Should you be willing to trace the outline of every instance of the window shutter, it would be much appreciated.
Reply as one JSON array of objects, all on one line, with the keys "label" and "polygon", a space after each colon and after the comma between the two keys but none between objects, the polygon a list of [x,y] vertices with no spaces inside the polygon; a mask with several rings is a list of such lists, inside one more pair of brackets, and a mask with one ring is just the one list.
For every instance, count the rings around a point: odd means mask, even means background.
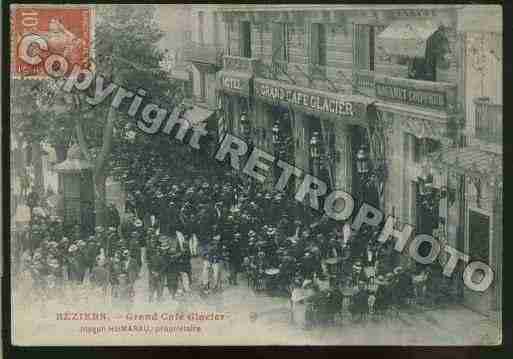
[{"label": "window shutter", "polygon": [[282,43],[283,53],[282,60],[288,62],[289,60],[289,53],[288,49],[289,45],[289,34],[288,23],[287,25],[286,23],[282,25],[282,39],[283,45]]},{"label": "window shutter", "polygon": [[326,26],[322,24],[318,24],[318,64],[325,67],[326,63],[327,42],[326,35]]},{"label": "window shutter", "polygon": [[244,41],[245,43],[244,29],[243,22],[239,22],[239,56],[244,57],[245,46]]},{"label": "window shutter", "polygon": [[272,60],[282,60],[281,55],[282,55],[280,49],[282,45],[282,29],[281,24],[277,23],[273,23],[272,26]]},{"label": "window shutter", "polygon": [[240,47],[240,56],[243,57],[247,57],[247,58],[251,57],[251,28],[250,23],[246,21],[243,21],[239,23],[239,33],[240,41],[239,39]]},{"label": "window shutter", "polygon": [[375,57],[375,27],[373,26],[369,26],[369,69],[370,71],[374,71]]},{"label": "window shutter", "polygon": [[318,64],[319,62],[319,24],[311,24],[311,33],[310,40],[311,38],[310,49],[310,63],[314,64]]},{"label": "window shutter", "polygon": [[304,48],[306,56],[310,62],[311,52],[311,24],[305,22],[304,27]]},{"label": "window shutter", "polygon": [[370,37],[374,35],[374,31],[371,31],[371,26],[359,24],[354,24],[354,32],[353,55],[354,63],[358,69],[373,70],[374,64],[374,39],[371,40]]},{"label": "window shutter", "polygon": [[359,37],[358,24],[353,24],[353,63],[356,68],[360,67],[359,66]]}]

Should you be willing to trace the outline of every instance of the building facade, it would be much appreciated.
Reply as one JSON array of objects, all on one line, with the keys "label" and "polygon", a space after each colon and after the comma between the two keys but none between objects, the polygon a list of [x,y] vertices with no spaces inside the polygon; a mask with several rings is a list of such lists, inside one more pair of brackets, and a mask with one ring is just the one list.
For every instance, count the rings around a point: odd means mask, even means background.
[{"label": "building facade", "polygon": [[[464,6],[432,5],[242,5],[232,6],[226,5],[212,11],[211,18],[216,20],[215,32],[209,27],[213,47],[205,46],[190,58],[195,69],[193,90],[196,103],[217,108],[219,139],[227,131],[295,166],[324,180],[331,189],[340,189],[380,208],[388,215],[400,218],[399,229],[406,223],[414,225],[417,233],[434,235],[447,244],[470,255],[471,259],[487,262],[499,275],[502,261],[497,251],[502,242],[501,179],[493,186],[468,184],[483,182],[491,163],[502,163],[502,65],[500,61],[502,49],[496,28],[488,31],[468,28],[472,22]],[[479,297],[456,284],[451,289],[470,306],[485,312],[499,308],[497,290],[488,298]],[[200,25],[208,23],[205,16],[198,23],[198,43],[207,42]],[[484,191],[488,194],[489,203],[482,200]]]}]

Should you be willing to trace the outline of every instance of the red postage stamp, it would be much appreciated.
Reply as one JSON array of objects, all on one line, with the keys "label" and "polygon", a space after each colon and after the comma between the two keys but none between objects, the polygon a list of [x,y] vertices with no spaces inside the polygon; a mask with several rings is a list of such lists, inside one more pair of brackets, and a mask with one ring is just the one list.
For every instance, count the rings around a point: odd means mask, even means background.
[{"label": "red postage stamp", "polygon": [[43,5],[19,5],[11,7],[11,74],[16,78],[46,78],[59,67],[65,73],[69,73],[76,64],[84,67],[89,67],[91,63],[93,31],[94,25],[93,21],[94,11],[92,7],[84,5],[55,6]]}]

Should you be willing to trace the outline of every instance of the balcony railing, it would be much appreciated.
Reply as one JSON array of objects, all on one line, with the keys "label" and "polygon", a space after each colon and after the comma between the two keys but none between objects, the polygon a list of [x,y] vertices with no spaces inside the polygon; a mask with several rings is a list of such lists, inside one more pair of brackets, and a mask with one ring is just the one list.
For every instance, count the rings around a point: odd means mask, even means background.
[{"label": "balcony railing", "polygon": [[279,61],[275,60],[270,62],[264,61],[258,61],[256,65],[256,76],[269,79],[278,79],[281,77],[287,77],[290,64],[285,61]]},{"label": "balcony railing", "polygon": [[258,59],[254,58],[248,58],[237,56],[231,56],[225,55],[223,61],[224,59],[224,67],[223,65],[224,70],[231,71],[247,72],[248,73],[253,74],[256,72]]},{"label": "balcony railing", "polygon": [[373,71],[365,70],[358,70],[353,73],[353,90],[358,94],[362,94],[370,96],[374,96],[375,92],[375,76]]},{"label": "balcony railing", "polygon": [[502,126],[503,128],[502,108],[502,104],[494,104],[490,102],[489,98],[479,98],[474,100],[475,108],[475,135],[477,139],[496,144],[502,144]]},{"label": "balcony railing", "polygon": [[185,60],[190,62],[207,64],[216,66],[221,67],[223,63],[223,48],[219,45],[207,44],[203,44],[190,41],[192,42],[188,42],[184,49],[184,56]]}]

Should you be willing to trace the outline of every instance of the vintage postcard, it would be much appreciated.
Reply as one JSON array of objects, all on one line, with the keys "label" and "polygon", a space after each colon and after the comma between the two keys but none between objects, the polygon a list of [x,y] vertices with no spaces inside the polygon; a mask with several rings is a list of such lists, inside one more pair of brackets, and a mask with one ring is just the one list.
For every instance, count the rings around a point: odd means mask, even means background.
[{"label": "vintage postcard", "polygon": [[502,8],[496,5],[423,5],[411,4],[267,5],[124,4],[10,5],[10,209],[11,341],[18,346],[289,345],[459,345],[498,345],[502,343],[502,127],[503,79]]}]

